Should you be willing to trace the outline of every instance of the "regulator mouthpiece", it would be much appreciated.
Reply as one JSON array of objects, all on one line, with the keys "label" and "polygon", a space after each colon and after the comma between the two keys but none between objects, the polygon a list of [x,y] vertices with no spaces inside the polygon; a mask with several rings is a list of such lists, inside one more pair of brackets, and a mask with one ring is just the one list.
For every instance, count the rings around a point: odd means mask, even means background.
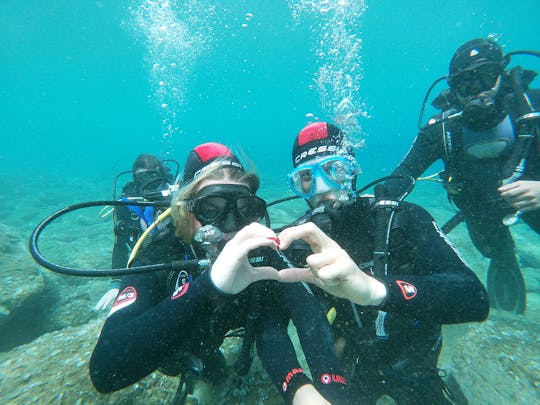
[{"label": "regulator mouthpiece", "polygon": [[199,243],[206,252],[210,260],[214,260],[219,254],[220,248],[225,236],[223,232],[220,229],[213,225],[205,225],[198,230],[194,236],[194,240]]}]

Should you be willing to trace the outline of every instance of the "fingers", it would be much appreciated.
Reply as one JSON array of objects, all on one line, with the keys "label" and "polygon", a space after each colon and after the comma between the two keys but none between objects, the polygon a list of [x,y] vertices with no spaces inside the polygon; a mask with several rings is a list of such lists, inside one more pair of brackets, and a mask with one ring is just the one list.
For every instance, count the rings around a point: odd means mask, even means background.
[{"label": "fingers", "polygon": [[308,266],[314,268],[318,269],[333,263],[337,261],[340,257],[341,249],[329,249],[322,253],[316,253],[311,255],[306,258],[306,262]]},{"label": "fingers", "polygon": [[501,195],[514,209],[526,212],[532,211],[540,208],[540,181],[519,181],[502,186],[498,189]]},{"label": "fingers", "polygon": [[274,239],[276,235],[273,230],[261,224],[255,222],[246,226],[236,233],[236,234],[232,240],[235,240],[240,243],[253,237],[264,237]]},{"label": "fingers", "polygon": [[253,267],[254,273],[253,277],[254,281],[267,280],[279,280],[279,272],[275,268],[268,266],[263,266],[259,267]]},{"label": "fingers", "polygon": [[346,270],[351,264],[344,262],[343,251],[340,249],[332,249],[320,254],[314,254],[308,257],[306,260],[310,270],[316,279],[325,286],[335,286],[339,284],[347,277]]},{"label": "fingers", "polygon": [[505,185],[499,187],[498,190],[501,194],[509,191],[516,188],[519,188],[521,183],[519,182],[521,181],[516,181],[518,182],[509,183]]},{"label": "fingers", "polygon": [[286,268],[278,271],[278,281],[283,282],[299,282],[304,281],[313,284],[319,284],[318,281],[309,268]]},{"label": "fingers", "polygon": [[252,223],[239,231],[226,245],[224,249],[233,249],[241,255],[246,254],[250,251],[260,247],[267,246],[276,249],[277,247],[278,240],[275,233],[270,229],[258,223]]},{"label": "fingers", "polygon": [[313,252],[318,253],[325,249],[335,247],[338,245],[314,224],[310,222],[297,226],[287,228],[279,234],[279,238],[280,242],[279,247],[281,249],[285,249],[295,240],[302,239],[309,244]]},{"label": "fingers", "polygon": [[[519,184],[511,183],[511,184],[501,187],[497,190],[500,192],[501,197],[502,197],[506,200],[511,202],[517,200],[521,198],[526,194],[528,190],[525,188],[520,186]],[[503,187],[507,187],[508,186],[513,186],[508,188],[503,189]]]},{"label": "fingers", "polygon": [[511,204],[513,205],[511,206],[517,210],[524,212],[529,212],[537,209],[538,208],[538,204],[533,200],[529,200],[525,201],[526,200],[522,200]]}]

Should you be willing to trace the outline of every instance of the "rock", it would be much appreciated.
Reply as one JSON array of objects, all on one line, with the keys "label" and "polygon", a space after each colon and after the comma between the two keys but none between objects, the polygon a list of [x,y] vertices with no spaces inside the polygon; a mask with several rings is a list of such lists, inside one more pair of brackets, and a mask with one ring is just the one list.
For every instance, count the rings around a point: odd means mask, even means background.
[{"label": "rock", "polygon": [[529,321],[526,317],[493,313],[487,322],[471,325],[469,330],[456,344],[452,363],[451,372],[459,383],[470,404],[525,404],[540,403],[540,365],[539,346],[540,324]]},{"label": "rock", "polygon": [[[0,403],[20,404],[35,403],[55,403],[78,404],[90,403],[109,404],[170,404],[177,390],[179,379],[155,372],[133,385],[111,394],[100,394],[93,387],[89,378],[88,369],[89,358],[100,332],[103,320],[94,320],[84,325],[69,328],[44,335],[29,344],[17,347],[9,352],[0,354]],[[198,384],[190,403],[196,404],[195,398],[199,399],[199,404],[282,404],[281,397],[262,369],[258,361],[254,361],[250,371],[245,377],[240,378],[231,370],[226,380],[218,386],[212,387],[205,384]],[[228,338],[222,347],[228,364],[232,365],[239,347],[239,338]]]},{"label": "rock", "polygon": [[53,295],[47,294],[44,280],[37,267],[28,255],[22,237],[6,225],[0,224],[0,263],[0,289],[2,293],[0,297],[0,351],[8,350],[16,345],[28,342],[45,332],[41,321],[43,317],[43,303],[50,304]]},{"label": "rock", "polygon": [[74,283],[73,277],[61,276],[42,269],[34,261],[27,250],[26,238],[5,225],[0,224],[0,238],[2,245],[0,249],[0,289],[2,293],[0,297],[0,352],[9,350],[16,346],[27,343],[45,333],[60,329],[66,326],[73,326],[85,323],[98,316],[90,310],[106,288],[107,281],[91,281],[81,278],[79,283]]}]

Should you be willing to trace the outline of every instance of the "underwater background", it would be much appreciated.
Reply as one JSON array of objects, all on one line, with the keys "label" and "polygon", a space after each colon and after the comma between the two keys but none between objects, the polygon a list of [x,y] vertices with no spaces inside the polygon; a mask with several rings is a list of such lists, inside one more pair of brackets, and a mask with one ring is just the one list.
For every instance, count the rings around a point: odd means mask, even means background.
[{"label": "underwater background", "polygon": [[[290,195],[286,185],[286,175],[291,166],[291,146],[298,131],[310,121],[333,121],[348,131],[362,169],[359,186],[391,173],[414,141],[423,97],[433,81],[446,74],[454,49],[469,39],[488,36],[498,39],[506,52],[521,49],[540,50],[538,1],[514,0],[442,1],[350,0],[177,0],[27,1],[1,0],[0,7],[0,250],[2,296],[0,300],[0,381],[0,403],[75,403],[74,397],[63,394],[65,379],[54,385],[39,376],[84,368],[104,315],[93,313],[92,307],[106,290],[107,281],[59,276],[42,269],[29,258],[26,245],[32,229],[50,213],[76,202],[110,199],[116,175],[129,169],[139,153],[152,153],[164,159],[175,159],[182,165],[190,149],[205,141],[225,143],[250,161],[262,177],[261,196],[270,200]],[[512,403],[527,403],[520,394],[526,386],[540,400],[539,342],[537,336],[540,323],[540,237],[522,224],[513,228],[529,293],[527,313],[522,316],[492,313],[482,333],[489,338],[485,348],[499,354],[510,342],[500,342],[502,330],[511,343],[531,351],[507,360],[505,371],[514,381],[500,398]],[[71,267],[102,268],[109,266],[112,243],[112,222],[98,217],[98,209],[88,209],[56,223],[44,235],[44,250],[52,260]],[[86,325],[92,321],[93,341],[71,351],[79,358],[74,364],[58,361],[53,345],[72,339],[56,335],[30,348],[49,354],[39,357],[40,367],[27,364],[28,346],[50,332]],[[440,184],[419,182],[409,199],[426,207],[441,224],[454,213]],[[449,236],[484,282],[487,261],[473,248],[462,224]],[[43,284],[30,299],[35,305],[20,305],[22,298],[6,299],[5,291],[26,290],[31,277]],[[511,62],[540,72],[540,58],[516,55]],[[464,329],[448,330],[448,345],[453,348]],[[83,389],[79,397],[81,403],[110,401],[105,397],[86,397]],[[278,222],[293,218],[289,210],[272,211]],[[440,359],[448,365],[457,360],[450,349]],[[50,325],[37,325],[29,316],[37,314]],[[141,394],[126,401],[149,403]],[[35,395],[36,387],[48,386],[47,394]],[[483,397],[474,397],[470,403],[490,403]],[[476,360],[484,368],[492,367],[484,358]],[[431,99],[445,87],[437,85]],[[423,121],[434,111],[428,108]],[[438,165],[425,173],[436,173]],[[537,78],[531,87],[540,87]]]}]

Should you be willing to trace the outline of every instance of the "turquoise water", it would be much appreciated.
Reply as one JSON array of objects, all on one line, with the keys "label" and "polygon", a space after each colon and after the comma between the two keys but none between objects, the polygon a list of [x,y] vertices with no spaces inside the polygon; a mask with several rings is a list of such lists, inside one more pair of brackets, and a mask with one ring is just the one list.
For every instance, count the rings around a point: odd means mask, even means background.
[{"label": "turquoise water", "polygon": [[[347,93],[344,88],[329,89],[323,102],[320,89],[314,82],[319,69],[330,63],[330,72],[342,71],[353,76],[353,106],[371,118],[360,117],[361,136],[368,140],[361,162],[366,172],[378,175],[393,168],[407,149],[416,133],[416,121],[422,99],[429,83],[445,73],[454,49],[469,38],[497,34],[507,50],[540,48],[540,39],[536,31],[539,12],[534,1],[475,1],[434,2],[415,1],[239,1],[24,1],[3,0],[0,4],[0,64],[0,100],[3,147],[0,156],[0,167],[3,173],[21,170],[21,166],[44,172],[56,168],[72,173],[114,172],[128,168],[134,156],[142,151],[184,159],[187,150],[202,141],[217,140],[245,150],[262,172],[289,169],[289,149],[295,134],[308,120],[307,113],[326,120],[336,118],[330,106],[337,105]],[[539,68],[539,60],[521,57],[519,61]],[[347,61],[350,44],[362,47]],[[331,56],[334,49],[342,58]]]},{"label": "turquoise water", "polygon": [[[290,150],[295,134],[307,123],[316,120],[336,121],[346,128],[355,144],[366,143],[357,154],[364,173],[361,184],[390,173],[408,149],[417,131],[416,124],[422,100],[430,83],[446,73],[452,53],[462,43],[474,37],[495,36],[507,51],[522,49],[540,50],[538,2],[490,0],[466,1],[329,0],[129,1],[122,0],[76,1],[1,0],[0,5],[0,178],[1,222],[26,238],[36,223],[51,212],[73,202],[109,198],[115,174],[129,169],[134,158],[142,152],[183,161],[191,147],[206,141],[219,141],[251,159],[263,178],[262,194],[274,198],[288,194],[284,179],[290,167]],[[423,204],[441,221],[452,213],[441,208],[445,198],[440,188],[422,186],[412,197]],[[486,264],[457,233],[456,242],[480,268]],[[540,58],[517,56],[512,62],[540,71]],[[531,244],[529,250],[538,258],[538,238],[524,230],[519,239]]]}]

